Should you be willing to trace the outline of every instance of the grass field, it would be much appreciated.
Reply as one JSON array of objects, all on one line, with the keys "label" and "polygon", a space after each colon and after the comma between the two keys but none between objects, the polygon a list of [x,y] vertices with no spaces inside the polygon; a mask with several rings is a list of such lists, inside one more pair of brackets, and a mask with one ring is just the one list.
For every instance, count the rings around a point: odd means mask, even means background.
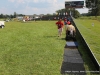
[{"label": "grass field", "polygon": [[[65,43],[65,40],[61,40],[63,39],[57,37],[57,28],[55,24],[55,21],[47,21],[29,22],[24,23],[20,22],[15,22],[11,21],[13,22],[6,22],[5,27],[4,29],[0,29],[0,75],[60,75],[60,67],[62,63],[63,55],[63,51]],[[64,37],[64,34],[63,35]]]},{"label": "grass field", "polygon": [[[57,35],[57,28],[55,24],[55,21],[38,21],[36,22],[32,21],[24,23],[22,22],[10,21],[12,22],[6,22],[5,25],[6,25],[5,28],[1,29],[0,30],[0,75],[61,75],[60,73],[60,69],[62,64],[63,58],[63,54],[64,48],[66,41],[62,38],[65,38],[65,34],[64,31],[62,37],[58,38]],[[92,65],[90,60],[86,54],[83,54],[83,59],[85,64],[84,65],[86,70],[93,70],[93,65]],[[78,47],[81,48],[82,50],[82,47]],[[86,28],[85,25],[84,27]]]},{"label": "grass field", "polygon": [[86,19],[87,20],[83,19],[79,20],[81,19],[77,20],[75,20],[76,25],[82,34],[88,44],[92,51],[94,55],[100,64],[100,34],[99,36],[100,32],[100,22],[96,20],[92,20]]}]

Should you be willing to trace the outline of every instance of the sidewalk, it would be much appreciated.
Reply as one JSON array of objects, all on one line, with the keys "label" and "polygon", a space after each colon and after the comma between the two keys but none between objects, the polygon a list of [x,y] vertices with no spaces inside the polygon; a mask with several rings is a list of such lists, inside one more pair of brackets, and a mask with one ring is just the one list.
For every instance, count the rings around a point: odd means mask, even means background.
[{"label": "sidewalk", "polygon": [[[86,75],[85,72],[84,63],[81,56],[80,52],[78,50],[78,46],[77,42],[73,41],[67,41],[64,49],[63,60],[61,68],[61,74],[69,74],[74,75],[72,74],[82,75]],[[84,73],[83,74],[83,72],[84,72]]]}]

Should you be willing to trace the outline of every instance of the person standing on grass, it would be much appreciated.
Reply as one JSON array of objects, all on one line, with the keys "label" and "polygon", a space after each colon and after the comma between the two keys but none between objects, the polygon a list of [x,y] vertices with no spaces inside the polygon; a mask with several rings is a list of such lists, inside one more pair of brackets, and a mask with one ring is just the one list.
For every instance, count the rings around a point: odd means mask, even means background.
[{"label": "person standing on grass", "polygon": [[65,16],[64,21],[64,25],[67,25],[67,18]]},{"label": "person standing on grass", "polygon": [[66,28],[67,22],[67,18],[65,16],[64,20],[65,30]]},{"label": "person standing on grass", "polygon": [[59,38],[62,34],[63,29],[64,25],[62,21],[62,19],[59,19],[57,23],[56,21],[56,24],[58,28],[58,36]]},{"label": "person standing on grass", "polygon": [[64,21],[65,31],[66,33],[67,26],[68,26],[70,22],[65,16]]}]

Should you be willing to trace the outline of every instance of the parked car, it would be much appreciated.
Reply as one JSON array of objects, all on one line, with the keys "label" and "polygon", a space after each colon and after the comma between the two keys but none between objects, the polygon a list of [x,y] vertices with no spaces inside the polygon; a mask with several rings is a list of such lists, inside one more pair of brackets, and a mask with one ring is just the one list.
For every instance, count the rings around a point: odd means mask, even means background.
[{"label": "parked car", "polygon": [[5,21],[0,21],[0,28],[4,28],[5,26]]}]

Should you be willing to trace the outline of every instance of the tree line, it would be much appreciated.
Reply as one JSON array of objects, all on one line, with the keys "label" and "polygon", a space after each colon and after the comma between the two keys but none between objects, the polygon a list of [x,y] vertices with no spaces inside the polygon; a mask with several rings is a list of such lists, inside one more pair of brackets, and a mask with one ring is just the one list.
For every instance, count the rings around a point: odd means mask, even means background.
[{"label": "tree line", "polygon": [[[73,14],[72,13],[73,17],[77,18],[80,17],[80,13],[76,10],[70,9],[71,10],[67,9],[63,8],[64,9],[60,9],[56,11],[54,12],[56,13],[50,14],[45,14],[47,15],[43,14],[41,14],[37,16],[49,17],[53,17],[57,16],[55,17],[59,16],[63,16],[68,14],[69,15],[71,11]],[[16,18],[18,16],[26,16],[23,14],[17,14],[15,11],[13,15],[11,15],[13,14],[9,15],[5,14],[7,15],[1,14],[0,13],[0,18],[5,18],[3,19],[12,18]],[[33,14],[33,17],[37,15],[35,14]]]},{"label": "tree line", "polygon": [[17,14],[15,11],[13,15],[12,14],[10,15],[5,14],[7,15],[5,15],[1,13],[0,16],[0,18],[5,18],[3,19],[10,18],[16,18],[16,16],[26,16],[22,14]]},{"label": "tree line", "polygon": [[88,12],[90,16],[100,16],[100,0],[86,0],[86,7],[89,8],[89,12]]}]

